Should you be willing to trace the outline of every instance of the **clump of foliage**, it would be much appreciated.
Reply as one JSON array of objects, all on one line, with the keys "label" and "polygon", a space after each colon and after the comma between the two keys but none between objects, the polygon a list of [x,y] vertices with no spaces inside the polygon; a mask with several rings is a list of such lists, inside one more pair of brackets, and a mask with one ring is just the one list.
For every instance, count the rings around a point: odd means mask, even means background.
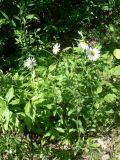
[{"label": "clump of foliage", "polygon": [[[32,57],[32,55],[26,60],[20,59],[20,69],[16,72],[15,70],[10,74],[4,75],[1,70],[1,78],[0,80],[2,85],[1,92],[2,94],[0,98],[0,122],[3,130],[24,130],[36,133],[40,135],[42,139],[40,143],[44,144],[48,140],[55,142],[59,141],[66,145],[74,144],[75,146],[83,141],[82,139],[83,135],[92,133],[102,130],[115,123],[119,118],[119,102],[120,90],[119,86],[120,78],[120,65],[116,65],[116,59],[113,54],[108,53],[102,54],[95,59],[90,59],[99,53],[97,49],[95,49],[89,53],[89,45],[83,40],[78,40],[75,46],[63,49],[64,50],[59,51],[59,45],[54,46],[52,51],[57,50],[57,52],[47,51],[44,48],[39,51],[39,54],[46,51],[48,56],[44,55],[36,57]],[[88,48],[85,49],[85,44]],[[52,53],[58,53],[55,55]]]}]

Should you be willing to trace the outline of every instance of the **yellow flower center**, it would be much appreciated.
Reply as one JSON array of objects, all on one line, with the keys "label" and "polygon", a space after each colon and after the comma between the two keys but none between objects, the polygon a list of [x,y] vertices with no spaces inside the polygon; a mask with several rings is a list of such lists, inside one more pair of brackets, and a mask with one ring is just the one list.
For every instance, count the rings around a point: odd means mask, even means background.
[{"label": "yellow flower center", "polygon": [[93,50],[92,49],[91,53],[94,57],[96,54],[97,53]]}]

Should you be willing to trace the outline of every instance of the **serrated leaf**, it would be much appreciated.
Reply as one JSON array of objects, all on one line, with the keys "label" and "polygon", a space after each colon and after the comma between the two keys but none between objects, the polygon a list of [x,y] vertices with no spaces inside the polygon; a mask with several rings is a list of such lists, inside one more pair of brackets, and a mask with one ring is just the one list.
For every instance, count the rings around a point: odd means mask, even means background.
[{"label": "serrated leaf", "polygon": [[63,133],[65,133],[64,129],[63,129],[59,127],[55,128],[58,132]]},{"label": "serrated leaf", "polygon": [[12,99],[14,96],[14,88],[12,86],[8,91],[6,95],[6,97],[5,97],[8,102],[9,103]]},{"label": "serrated leaf", "polygon": [[120,49],[115,49],[113,53],[113,55],[117,58],[115,59],[120,59]]}]

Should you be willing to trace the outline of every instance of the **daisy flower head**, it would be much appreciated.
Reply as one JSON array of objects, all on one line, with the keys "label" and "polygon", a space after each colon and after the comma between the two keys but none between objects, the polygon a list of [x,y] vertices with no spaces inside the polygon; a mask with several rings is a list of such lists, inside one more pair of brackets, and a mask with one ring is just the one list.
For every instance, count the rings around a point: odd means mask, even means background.
[{"label": "daisy flower head", "polygon": [[54,55],[57,55],[60,50],[60,44],[56,43],[53,47],[53,49],[52,50]]},{"label": "daisy flower head", "polygon": [[88,48],[87,52],[87,56],[90,60],[95,61],[100,57],[100,50],[96,49],[98,48],[93,48],[93,50],[90,46],[90,48]]},{"label": "daisy flower head", "polygon": [[30,57],[24,61],[24,67],[27,67],[28,69],[32,69],[33,67],[37,65],[36,62],[35,58],[32,58]]},{"label": "daisy flower head", "polygon": [[82,48],[83,52],[84,51],[88,49],[88,44],[83,40],[81,40],[78,45],[78,47]]}]

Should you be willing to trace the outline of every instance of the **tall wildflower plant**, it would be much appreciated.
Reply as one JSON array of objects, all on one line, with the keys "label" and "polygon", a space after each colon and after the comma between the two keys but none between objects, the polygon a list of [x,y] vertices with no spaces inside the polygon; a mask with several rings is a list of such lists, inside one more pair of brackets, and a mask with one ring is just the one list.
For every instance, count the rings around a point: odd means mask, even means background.
[{"label": "tall wildflower plant", "polygon": [[51,50],[47,51],[47,47],[39,51],[42,53],[48,53],[46,57],[42,56],[34,57],[32,55],[22,62],[21,67],[19,71],[5,77],[3,73],[0,73],[2,78],[0,80],[4,87],[2,88],[8,87],[8,88],[0,98],[0,123],[3,130],[8,130],[12,129],[21,130],[25,130],[35,132],[41,136],[41,144],[44,145],[48,139],[52,142],[59,142],[67,146],[71,145],[79,150],[83,144],[85,135],[96,133],[102,130],[108,130],[110,125],[114,124],[117,120],[119,116],[119,103],[120,89],[119,85],[120,79],[120,66],[115,64],[115,56],[109,53],[102,53],[101,48],[96,45],[94,49],[83,37],[75,43],[78,44],[73,47],[69,47],[62,50],[57,42],[54,46],[51,46]]}]

